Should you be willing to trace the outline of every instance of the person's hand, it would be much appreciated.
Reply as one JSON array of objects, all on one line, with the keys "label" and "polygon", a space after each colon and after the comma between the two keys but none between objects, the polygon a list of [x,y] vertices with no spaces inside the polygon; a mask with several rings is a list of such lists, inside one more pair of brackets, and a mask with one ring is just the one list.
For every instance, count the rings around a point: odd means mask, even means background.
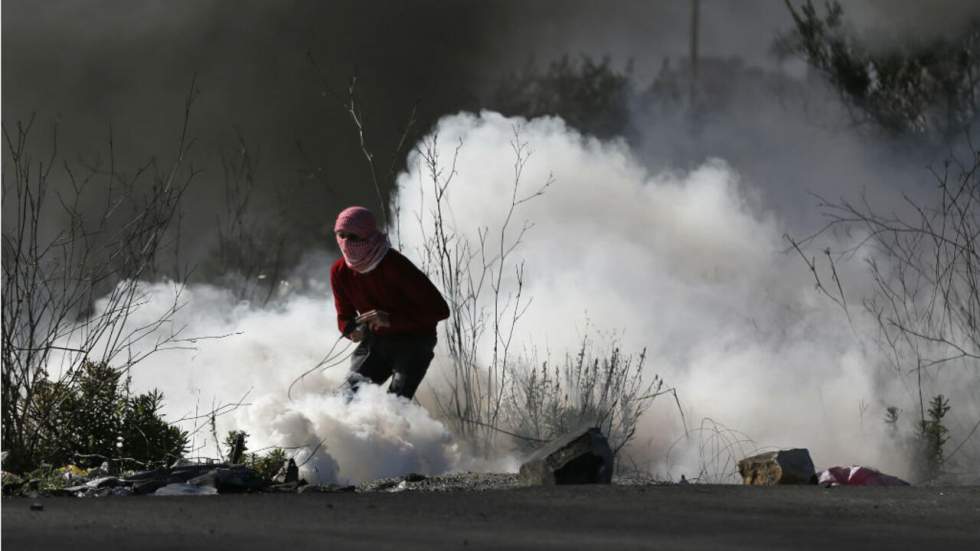
[{"label": "person's hand", "polygon": [[364,337],[364,332],[362,328],[358,328],[348,334],[348,338],[355,343],[359,343]]},{"label": "person's hand", "polygon": [[386,327],[390,327],[390,314],[381,310],[372,310],[361,315],[356,318],[355,321],[360,324],[367,324],[369,328],[373,331]]}]

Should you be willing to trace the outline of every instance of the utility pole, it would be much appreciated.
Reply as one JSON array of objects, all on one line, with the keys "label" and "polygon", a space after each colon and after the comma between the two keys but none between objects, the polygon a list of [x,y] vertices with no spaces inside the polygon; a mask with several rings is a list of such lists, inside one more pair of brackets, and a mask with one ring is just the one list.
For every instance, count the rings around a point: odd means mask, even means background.
[{"label": "utility pole", "polygon": [[691,0],[691,17],[690,40],[690,88],[689,92],[690,96],[690,104],[693,110],[696,94],[696,85],[698,78],[698,69],[699,15],[700,0]]}]

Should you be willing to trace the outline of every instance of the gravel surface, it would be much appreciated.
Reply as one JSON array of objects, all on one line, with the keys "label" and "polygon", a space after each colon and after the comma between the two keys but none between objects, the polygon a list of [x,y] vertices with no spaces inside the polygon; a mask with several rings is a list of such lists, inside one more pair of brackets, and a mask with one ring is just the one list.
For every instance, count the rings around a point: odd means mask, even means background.
[{"label": "gravel surface", "polygon": [[511,489],[519,487],[518,476],[514,474],[490,473],[455,473],[433,477],[427,477],[411,474],[404,477],[381,479],[357,486],[357,491],[364,492],[373,492],[382,491],[391,492],[410,491],[433,492],[468,491],[481,491]]}]

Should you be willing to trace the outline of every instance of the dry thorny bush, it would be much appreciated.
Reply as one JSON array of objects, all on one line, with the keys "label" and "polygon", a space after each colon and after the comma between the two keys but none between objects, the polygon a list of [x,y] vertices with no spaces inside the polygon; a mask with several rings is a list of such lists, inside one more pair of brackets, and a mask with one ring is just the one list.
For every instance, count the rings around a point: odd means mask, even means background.
[{"label": "dry thorny bush", "polygon": [[[188,136],[189,115],[196,91],[192,81],[173,161],[167,166],[158,166],[155,160],[127,174],[116,164],[110,132],[106,159],[71,163],[60,158],[54,140],[48,158],[36,159],[32,154],[31,131],[33,120],[3,130],[9,162],[4,163],[2,255],[2,403],[3,449],[8,453],[5,469],[26,470],[45,460],[53,437],[88,431],[94,427],[66,426],[66,405],[84,392],[82,385],[91,379],[92,366],[102,366],[118,375],[95,378],[105,387],[101,392],[116,392],[119,377],[152,353],[188,345],[179,328],[172,328],[171,320],[179,305],[181,282],[174,282],[174,301],[160,316],[136,328],[128,321],[145,300],[145,281],[158,277],[158,265],[184,193],[198,172],[183,165],[192,141]],[[158,397],[143,406],[156,416]],[[124,396],[113,404],[123,408],[129,398]],[[104,203],[92,205],[92,197],[100,197]]]},{"label": "dry thorny bush", "polygon": [[582,426],[597,426],[606,435],[614,454],[618,454],[635,436],[639,418],[649,407],[655,397],[674,390],[664,388],[664,381],[655,375],[651,381],[644,374],[646,351],[642,351],[637,355],[623,354],[614,337],[604,346],[594,343],[587,334],[575,355],[566,354],[560,363],[524,364],[520,370],[516,370],[504,407],[504,420],[510,432],[529,437],[519,442],[527,448],[533,446],[536,441],[547,441]]},{"label": "dry thorny bush", "polygon": [[[845,283],[839,278],[838,264],[861,255],[866,264],[873,291],[860,305],[876,324],[877,332],[871,339],[887,368],[912,390],[917,400],[912,409],[918,413],[916,427],[920,439],[932,445],[916,446],[913,461],[924,471],[935,471],[957,454],[980,427],[980,419],[951,453],[943,455],[943,438],[937,438],[937,421],[928,408],[930,389],[937,391],[940,399],[951,390],[939,388],[942,370],[964,369],[975,374],[980,366],[980,212],[980,151],[969,144],[971,160],[963,162],[954,157],[947,161],[941,170],[932,170],[936,190],[931,201],[921,201],[905,195],[904,214],[886,213],[863,198],[857,203],[844,200],[837,202],[822,201],[822,206],[830,221],[820,232],[804,240],[787,239],[811,270],[817,289],[840,306],[850,322],[852,305],[848,300]],[[804,252],[804,247],[825,232],[838,232],[849,237],[860,236],[857,244],[841,251],[823,250],[823,263]],[[896,416],[901,409],[893,406],[889,410],[889,417]]]}]

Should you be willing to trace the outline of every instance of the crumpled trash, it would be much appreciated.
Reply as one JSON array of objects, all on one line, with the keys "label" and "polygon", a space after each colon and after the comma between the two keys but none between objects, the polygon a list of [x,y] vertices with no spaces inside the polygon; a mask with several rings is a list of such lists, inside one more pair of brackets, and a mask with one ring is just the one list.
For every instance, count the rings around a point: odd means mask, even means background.
[{"label": "crumpled trash", "polygon": [[820,472],[818,476],[818,483],[827,486],[907,486],[911,484],[903,480],[868,467],[860,466],[836,466]]},{"label": "crumpled trash", "polygon": [[89,488],[93,488],[114,487],[118,486],[122,483],[118,477],[106,476],[92,479],[86,482],[84,485]]},{"label": "crumpled trash", "polygon": [[156,490],[152,495],[159,496],[197,496],[218,495],[217,489],[212,486],[201,485],[201,486],[183,483],[173,483],[162,487]]},{"label": "crumpled trash", "polygon": [[73,464],[69,464],[58,469],[62,478],[67,481],[71,481],[78,478],[87,478],[89,474],[89,469],[84,469]]}]

